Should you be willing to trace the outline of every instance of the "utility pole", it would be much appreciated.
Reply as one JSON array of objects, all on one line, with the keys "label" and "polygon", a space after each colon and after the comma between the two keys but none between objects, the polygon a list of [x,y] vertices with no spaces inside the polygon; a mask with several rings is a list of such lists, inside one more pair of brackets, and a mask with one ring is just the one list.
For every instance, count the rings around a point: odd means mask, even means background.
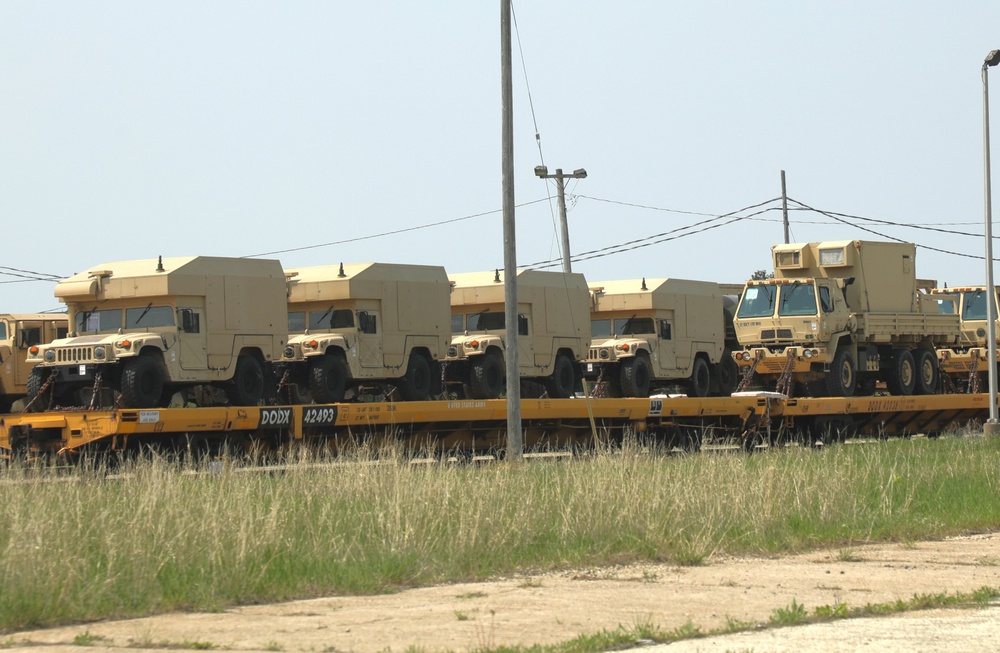
[{"label": "utility pole", "polygon": [[507,447],[507,460],[520,460],[523,456],[523,436],[521,423],[517,303],[517,271],[516,262],[513,127],[511,25],[511,0],[501,0],[501,59],[502,123],[502,193],[504,256],[506,363]]},{"label": "utility pole", "polygon": [[563,271],[567,273],[571,272],[569,233],[565,197],[565,185],[564,180],[568,178],[575,179],[583,179],[587,177],[586,169],[577,169],[571,174],[564,174],[562,169],[556,169],[555,174],[550,175],[546,166],[536,166],[534,172],[539,178],[546,179],[555,178],[557,184],[558,202],[560,218],[560,231],[562,255]]},{"label": "utility pole", "polygon": [[785,171],[782,169],[780,173],[781,183],[782,209],[783,213],[784,239],[784,244],[789,244],[790,240],[790,234],[788,214],[787,203],[786,183],[785,176]]}]

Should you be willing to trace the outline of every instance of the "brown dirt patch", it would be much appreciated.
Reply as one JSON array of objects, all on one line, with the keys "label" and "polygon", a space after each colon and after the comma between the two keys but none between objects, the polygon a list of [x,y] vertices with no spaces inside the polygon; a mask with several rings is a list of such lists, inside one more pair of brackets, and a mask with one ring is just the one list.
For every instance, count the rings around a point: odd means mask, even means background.
[{"label": "brown dirt patch", "polygon": [[[713,558],[705,566],[635,565],[534,574],[492,581],[418,588],[381,596],[341,596],[235,608],[219,613],[172,614],[15,633],[6,640],[16,648],[81,651],[73,639],[87,632],[94,647],[106,650],[155,648],[167,645],[190,648],[199,642],[230,650],[347,651],[370,653],[418,648],[429,652],[555,643],[604,629],[650,624],[668,630],[691,623],[705,630],[726,626],[728,619],[764,624],[775,609],[786,607],[794,600],[809,609],[841,602],[853,607],[910,598],[915,594],[974,591],[984,586],[1000,587],[1000,534],[986,534],[929,542],[869,545],[776,558]],[[994,611],[934,611],[786,629],[770,629],[728,639],[698,640],[669,646],[670,651],[721,650],[865,650],[861,644],[892,649],[873,633],[880,630],[894,637],[915,627],[917,619],[927,624],[923,637],[940,636],[954,649],[955,639],[947,639],[952,618],[960,632],[989,632],[978,649],[993,647],[1000,632]],[[827,631],[828,645],[795,642],[790,633],[804,634]],[[852,633],[856,640],[844,640],[849,628],[862,628],[871,621],[871,635]],[[907,650],[940,650],[928,640],[929,649],[906,642]],[[751,634],[764,637],[755,644]]]}]

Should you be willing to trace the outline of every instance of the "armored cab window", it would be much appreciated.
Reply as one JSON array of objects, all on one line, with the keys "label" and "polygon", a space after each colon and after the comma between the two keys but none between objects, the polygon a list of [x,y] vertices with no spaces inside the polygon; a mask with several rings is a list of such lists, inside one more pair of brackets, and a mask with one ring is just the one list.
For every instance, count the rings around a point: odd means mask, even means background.
[{"label": "armored cab window", "polygon": [[505,314],[502,312],[492,312],[479,315],[478,326],[478,330],[498,330],[505,329]]},{"label": "armored cab window", "polygon": [[832,298],[828,287],[824,286],[819,288],[820,303],[824,312],[832,312],[834,308]]},{"label": "armored cab window", "polygon": [[99,310],[95,309],[88,311],[81,311],[76,314],[75,326],[78,333],[114,332],[122,327],[122,309],[109,309]]},{"label": "armored cab window", "polygon": [[288,314],[288,329],[289,333],[298,333],[305,330],[306,316],[305,311],[290,311]]},{"label": "armored cab window", "polygon": [[771,317],[774,312],[774,300],[777,290],[775,286],[771,285],[756,285],[747,287],[744,293],[737,312],[737,318]]},{"label": "armored cab window", "polygon": [[524,314],[518,314],[518,334],[524,336],[529,335],[528,324],[528,317]]},{"label": "armored cab window", "polygon": [[796,283],[789,285],[782,285],[781,290],[781,297],[778,310],[778,316],[794,316],[817,315],[817,305],[814,285],[807,283]]},{"label": "armored cab window", "polygon": [[7,324],[0,321],[0,340],[4,340],[8,338]]},{"label": "armored cab window", "polygon": [[68,334],[68,327],[61,326],[56,328],[56,339],[66,338]]},{"label": "armored cab window", "polygon": [[659,337],[664,340],[672,340],[672,335],[671,320],[663,319],[659,321],[660,324]]},{"label": "armored cab window", "polygon": [[180,328],[183,333],[200,333],[200,319],[199,314],[192,309],[188,308],[183,308],[178,311],[180,318]]},{"label": "armored cab window", "polygon": [[352,310],[348,309],[338,309],[333,311],[330,321],[331,328],[352,328],[354,325],[354,314]]},{"label": "armored cab window", "polygon": [[964,293],[963,308],[963,314],[962,316],[964,320],[986,320],[987,310],[987,296],[985,291],[981,290],[969,291]]},{"label": "armored cab window", "polygon": [[146,328],[166,326],[174,326],[174,313],[172,308],[168,306],[154,306],[150,305],[143,308],[130,308],[126,309],[126,329]]},{"label": "armored cab window", "polygon": [[591,321],[591,325],[592,337],[611,337],[611,319],[596,319]]},{"label": "armored cab window", "polygon": [[40,344],[42,340],[41,335],[41,327],[23,327],[20,332],[20,346],[23,348],[34,346]]},{"label": "armored cab window", "polygon": [[619,318],[615,320],[614,328],[617,335],[629,335],[656,334],[653,318],[645,317],[632,317],[630,318]]},{"label": "armored cab window", "polygon": [[451,333],[462,333],[464,329],[464,316],[460,314],[456,314],[451,316]]},{"label": "armored cab window", "polygon": [[360,332],[367,334],[377,334],[377,315],[366,311],[358,311],[358,324]]}]

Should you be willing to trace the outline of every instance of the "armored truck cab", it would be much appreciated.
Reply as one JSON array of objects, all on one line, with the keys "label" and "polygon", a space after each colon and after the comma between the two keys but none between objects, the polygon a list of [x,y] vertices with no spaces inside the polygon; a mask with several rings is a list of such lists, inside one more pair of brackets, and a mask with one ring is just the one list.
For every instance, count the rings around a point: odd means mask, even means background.
[{"label": "armored truck cab", "polygon": [[[986,285],[971,285],[932,290],[932,297],[939,298],[941,311],[957,314],[960,318],[962,338],[954,347],[943,347],[938,349],[940,369],[957,388],[963,388],[971,392],[979,392],[982,388],[984,379],[988,369],[988,325],[987,321],[988,303],[988,293]],[[1000,300],[1000,287],[995,287],[996,296]],[[1000,350],[997,355],[1000,361]]]},{"label": "armored truck cab", "polygon": [[738,363],[752,374],[775,384],[779,391],[790,391],[795,383],[812,394],[839,396],[874,393],[876,381],[882,380],[893,395],[937,393],[939,376],[936,348],[956,342],[959,336],[958,316],[937,313],[937,304],[921,291],[915,273],[915,248],[913,244],[851,240],[773,246],[774,278],[747,282],[733,323],[743,350],[735,353]]},{"label": "armored truck cab", "polygon": [[38,314],[0,314],[0,413],[19,410],[20,399],[26,395],[28,379],[33,364],[26,362],[30,349],[66,336],[68,330],[66,313],[40,313]]},{"label": "armored truck cab", "polygon": [[727,330],[731,330],[731,312],[727,314],[721,287],[714,282],[659,278],[591,283],[591,330],[592,342],[585,363],[585,374],[607,383],[614,394],[630,397],[647,397],[652,389],[680,382],[690,396],[730,395],[737,385],[738,368],[726,343]]},{"label": "armored truck cab", "polygon": [[386,381],[398,387],[404,400],[425,400],[440,392],[440,360],[445,356],[450,338],[449,280],[443,267],[381,263],[299,268],[287,270],[289,340],[278,367],[290,400],[297,403],[330,403],[344,401],[347,390],[365,383]]},{"label": "armored truck cab", "polygon": [[105,263],[73,276],[57,284],[54,295],[68,306],[69,336],[30,350],[28,359],[34,366],[28,382],[28,395],[34,399],[44,388],[47,399],[32,402],[33,409],[44,410],[52,400],[63,403],[72,391],[91,386],[96,397],[102,386],[120,392],[120,405],[132,408],[163,406],[177,389],[202,384],[220,385],[232,405],[257,405],[265,392],[264,379],[274,360],[280,357],[287,337],[287,324],[284,273],[278,260],[194,256]]},{"label": "armored truck cab", "polygon": [[[541,382],[551,398],[573,397],[579,375],[579,363],[586,357],[590,339],[587,333],[589,322],[589,291],[583,274],[530,270],[521,270],[517,272],[518,368],[520,378]],[[487,399],[499,397],[505,390],[506,365],[511,363],[506,359],[505,290],[500,271],[449,275],[452,285],[451,299],[452,339],[447,353],[445,379],[451,386],[461,386],[467,397]]]}]

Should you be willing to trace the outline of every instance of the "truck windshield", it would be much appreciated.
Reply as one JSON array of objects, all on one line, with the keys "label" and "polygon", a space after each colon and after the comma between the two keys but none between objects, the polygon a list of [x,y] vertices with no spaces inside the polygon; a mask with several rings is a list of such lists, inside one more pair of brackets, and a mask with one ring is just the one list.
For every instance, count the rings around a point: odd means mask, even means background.
[{"label": "truck windshield", "polygon": [[616,334],[621,335],[655,334],[656,331],[653,319],[648,317],[632,317],[630,318],[619,318],[615,320],[615,326],[614,330]]},{"label": "truck windshield", "polygon": [[95,309],[88,311],[81,311],[76,314],[75,325],[77,333],[88,333],[111,332],[116,331],[122,327],[122,309],[107,309],[99,310]]},{"label": "truck windshield", "polygon": [[474,331],[497,330],[505,328],[505,316],[504,312],[487,312],[467,314],[466,319],[467,331]]},{"label": "truck windshield", "polygon": [[778,312],[778,316],[793,316],[816,315],[817,311],[815,288],[811,283],[798,283],[782,286]]},{"label": "truck windshield", "polygon": [[311,311],[309,314],[309,330],[346,328],[354,328],[354,313],[352,309],[336,309],[325,311]]},{"label": "truck windshield", "polygon": [[165,326],[174,326],[175,322],[173,309],[168,306],[152,306],[150,305],[142,308],[130,308],[126,309],[126,329],[145,328]]},{"label": "truck windshield", "polygon": [[774,301],[776,293],[776,287],[772,285],[754,285],[746,288],[737,312],[737,318],[771,317],[774,313]]},{"label": "truck windshield", "polygon": [[985,290],[974,290],[964,292],[962,320],[987,320],[987,296]]},{"label": "truck windshield", "polygon": [[290,311],[288,314],[288,329],[289,333],[302,333],[305,329],[305,321],[306,311]]},{"label": "truck windshield", "polygon": [[591,325],[592,337],[611,337],[611,319],[596,319],[591,321]]}]

